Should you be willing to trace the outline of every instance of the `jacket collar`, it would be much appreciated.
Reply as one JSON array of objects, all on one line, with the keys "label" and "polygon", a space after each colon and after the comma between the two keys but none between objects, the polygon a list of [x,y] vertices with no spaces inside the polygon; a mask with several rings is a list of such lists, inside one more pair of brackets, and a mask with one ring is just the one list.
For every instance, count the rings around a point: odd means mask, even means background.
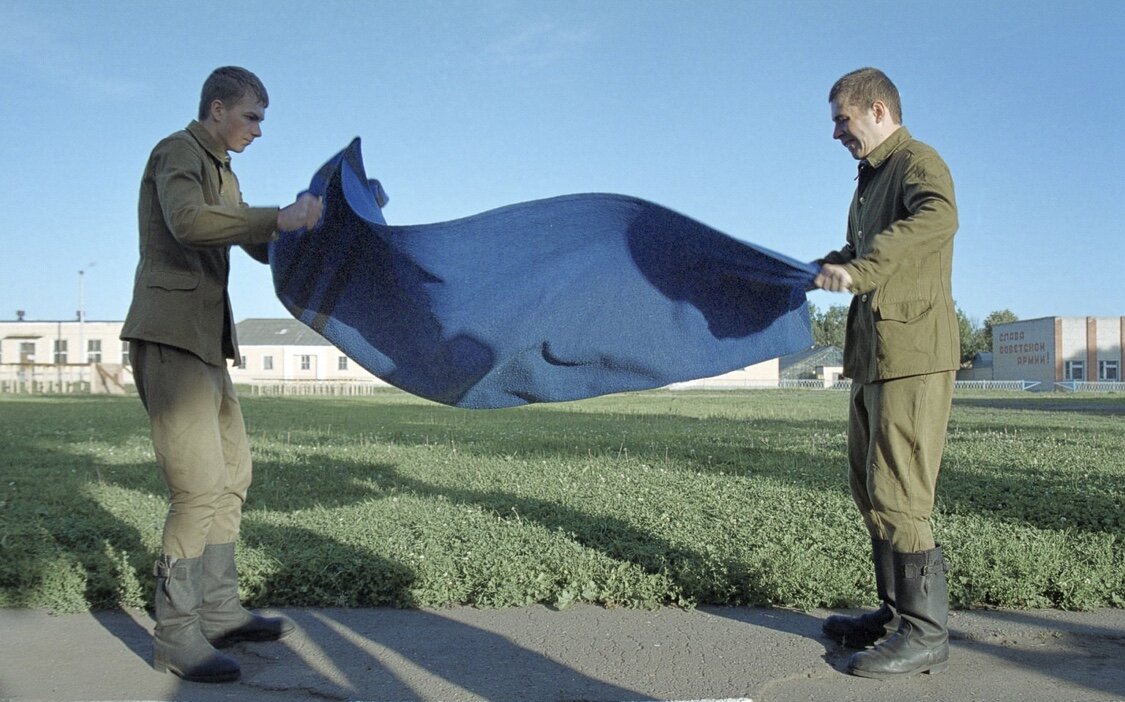
[{"label": "jacket collar", "polygon": [[896,130],[874,149],[871,154],[863,161],[872,168],[878,168],[901,146],[913,138],[905,126],[901,126]]},{"label": "jacket collar", "polygon": [[199,121],[193,119],[186,129],[207,152],[217,160],[220,164],[229,165],[230,161],[230,157],[226,150],[221,146]]}]

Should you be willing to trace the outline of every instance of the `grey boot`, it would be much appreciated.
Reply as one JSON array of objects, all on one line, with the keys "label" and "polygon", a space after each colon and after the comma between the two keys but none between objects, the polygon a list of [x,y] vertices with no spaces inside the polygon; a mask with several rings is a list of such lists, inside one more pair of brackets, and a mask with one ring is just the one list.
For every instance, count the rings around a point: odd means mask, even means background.
[{"label": "grey boot", "polygon": [[235,543],[206,546],[202,557],[203,567],[203,600],[199,611],[203,635],[217,648],[224,648],[242,641],[268,641],[282,638],[296,630],[293,622],[285,617],[265,617],[251,613],[240,605],[238,590],[238,579],[235,561]]},{"label": "grey boot", "polygon": [[857,616],[833,615],[827,618],[822,627],[823,633],[837,643],[854,648],[864,648],[874,644],[888,633],[888,629],[893,630],[894,620],[897,615],[895,606],[894,567],[891,545],[889,541],[872,538],[872,553],[877,591],[881,604],[878,610]]},{"label": "grey boot", "polygon": [[945,574],[948,569],[938,545],[933,550],[917,553],[894,553],[897,604],[901,624],[895,634],[872,649],[853,654],[848,664],[848,672],[857,676],[881,679],[904,677],[920,673],[938,673],[947,669],[949,652],[947,623],[948,613],[948,592]]},{"label": "grey boot", "polygon": [[153,668],[161,672],[171,672],[186,680],[202,682],[228,682],[240,678],[240,667],[237,661],[215,650],[202,634],[198,612],[202,597],[202,558],[177,559],[162,554],[153,570],[157,578],[155,597],[155,620],[153,651]]}]

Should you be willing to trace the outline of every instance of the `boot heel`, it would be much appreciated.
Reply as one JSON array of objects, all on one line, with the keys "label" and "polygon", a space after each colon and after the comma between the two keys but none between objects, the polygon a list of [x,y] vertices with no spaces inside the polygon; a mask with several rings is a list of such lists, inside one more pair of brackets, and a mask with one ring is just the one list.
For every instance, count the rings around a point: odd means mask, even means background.
[{"label": "boot heel", "polygon": [[924,673],[932,675],[937,674],[944,672],[948,670],[949,665],[948,661],[942,661],[942,662],[934,664]]}]

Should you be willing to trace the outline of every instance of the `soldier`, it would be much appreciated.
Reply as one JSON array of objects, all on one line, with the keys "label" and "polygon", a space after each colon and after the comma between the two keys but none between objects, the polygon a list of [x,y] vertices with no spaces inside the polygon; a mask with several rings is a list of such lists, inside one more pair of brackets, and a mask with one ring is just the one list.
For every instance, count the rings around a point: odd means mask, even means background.
[{"label": "soldier", "polygon": [[880,609],[857,617],[831,616],[824,622],[824,633],[839,643],[859,648],[875,647],[855,653],[847,663],[850,674],[880,679],[944,671],[948,666],[946,565],[932,531],[930,521],[960,355],[958,325],[951,290],[953,240],[958,224],[952,179],[945,163],[934,149],[914,139],[902,122],[899,94],[893,83],[879,69],[863,68],[841,77],[828,93],[835,137],[859,163],[858,183],[848,214],[846,247],[824,256],[815,284],[824,290],[853,293],[846,327],[844,374],[852,380],[848,425],[849,480],[853,497],[870,536]]},{"label": "soldier", "polygon": [[251,459],[240,405],[225,363],[239,356],[227,286],[231,245],[237,244],[258,261],[268,263],[268,243],[281,232],[315,227],[323,203],[309,194],[284,208],[246,206],[230,164],[230,152],[241,153],[260,133],[269,100],[264,86],[254,74],[237,66],[216,69],[204,83],[197,120],[156,144],[145,167],[139,194],[140,258],[136,273],[133,300],[120,336],[130,342],[130,358],[139,395],[148,414],[157,461],[170,493],[170,506],[163,529],[162,554],[156,564],[154,667],[189,680],[216,682],[237,680],[241,670],[236,660],[215,650],[239,641],[278,639],[294,631],[294,623],[283,617],[266,618],[246,611],[239,603],[235,551],[243,504],[251,481]]}]

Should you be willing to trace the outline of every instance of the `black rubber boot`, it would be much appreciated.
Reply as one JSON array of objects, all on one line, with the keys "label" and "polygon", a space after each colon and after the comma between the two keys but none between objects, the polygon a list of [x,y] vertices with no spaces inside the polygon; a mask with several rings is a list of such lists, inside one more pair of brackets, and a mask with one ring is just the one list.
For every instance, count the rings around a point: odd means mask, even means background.
[{"label": "black rubber boot", "polygon": [[203,598],[199,612],[202,633],[215,648],[224,648],[242,641],[268,641],[283,638],[295,630],[294,622],[285,617],[265,617],[252,613],[241,606],[238,593],[238,579],[235,561],[235,543],[206,546],[202,557],[203,567]]},{"label": "black rubber boot", "polygon": [[876,611],[857,616],[833,615],[827,618],[822,627],[823,633],[829,638],[839,644],[853,648],[865,648],[874,644],[894,629],[896,613],[895,605],[894,566],[891,544],[888,540],[872,539],[872,553],[877,591],[881,604]]},{"label": "black rubber boot", "polygon": [[880,679],[905,677],[919,673],[938,673],[947,669],[949,652],[947,623],[948,615],[948,592],[945,574],[948,568],[942,556],[941,548],[938,546],[929,551],[917,553],[894,553],[895,571],[895,587],[900,624],[898,630],[890,637],[870,650],[854,653],[848,664],[848,672],[857,676]]},{"label": "black rubber boot", "polygon": [[153,668],[161,672],[170,672],[185,680],[201,682],[229,682],[240,678],[240,666],[236,660],[217,651],[207,640],[201,631],[198,611],[202,598],[202,558],[177,559],[162,554],[153,571],[157,578],[155,597],[155,624],[153,647]]}]

